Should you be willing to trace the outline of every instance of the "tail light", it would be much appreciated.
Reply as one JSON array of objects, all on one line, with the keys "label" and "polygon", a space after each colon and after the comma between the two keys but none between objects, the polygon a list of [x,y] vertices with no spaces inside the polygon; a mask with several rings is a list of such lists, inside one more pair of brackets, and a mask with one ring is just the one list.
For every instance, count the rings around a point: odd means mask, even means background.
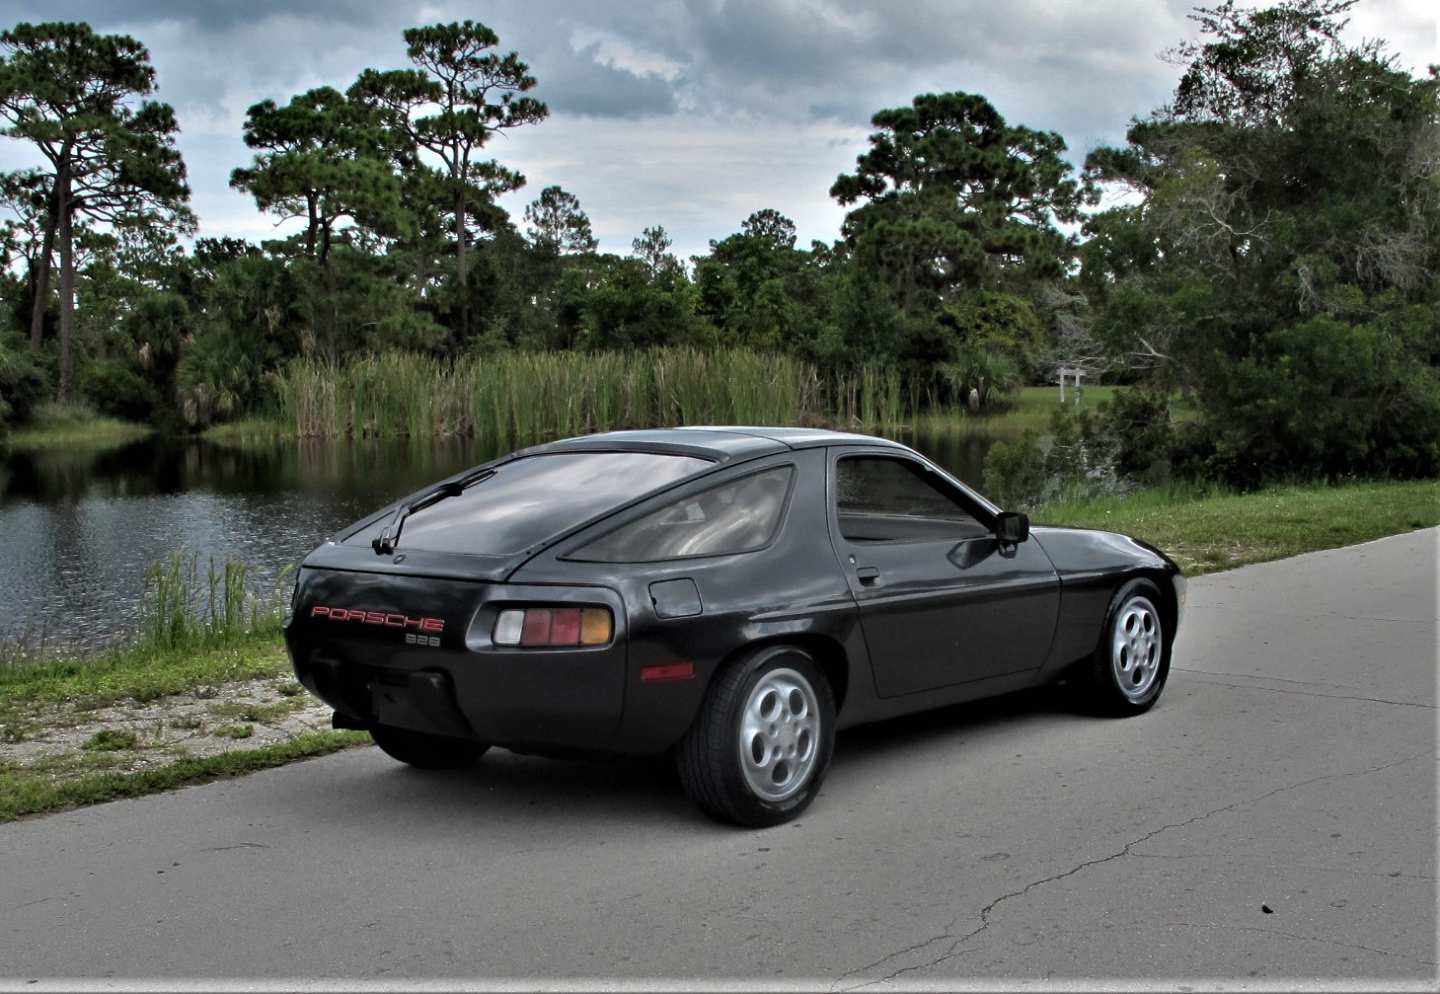
[{"label": "tail light", "polygon": [[568,608],[540,607],[506,609],[500,612],[494,627],[492,638],[494,644],[504,646],[538,647],[595,646],[610,643],[614,633],[613,619],[609,609],[602,607]]}]

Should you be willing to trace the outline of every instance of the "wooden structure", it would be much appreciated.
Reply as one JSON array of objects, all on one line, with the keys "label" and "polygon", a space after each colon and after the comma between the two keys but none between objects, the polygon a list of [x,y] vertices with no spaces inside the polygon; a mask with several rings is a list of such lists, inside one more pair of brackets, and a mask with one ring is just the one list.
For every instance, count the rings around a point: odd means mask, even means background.
[{"label": "wooden structure", "polygon": [[1082,380],[1086,373],[1085,369],[1074,367],[1060,367],[1058,371],[1060,391],[1060,400],[1063,405],[1065,398],[1065,387],[1067,377],[1073,377],[1075,403],[1079,402],[1083,395]]}]

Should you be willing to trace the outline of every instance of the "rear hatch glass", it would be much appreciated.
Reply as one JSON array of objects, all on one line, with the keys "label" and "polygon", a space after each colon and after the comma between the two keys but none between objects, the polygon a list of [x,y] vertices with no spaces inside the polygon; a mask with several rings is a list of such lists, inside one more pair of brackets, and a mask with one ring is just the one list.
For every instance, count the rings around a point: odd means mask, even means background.
[{"label": "rear hatch glass", "polygon": [[[708,468],[710,461],[686,455],[616,451],[540,453],[501,464],[493,472],[458,494],[416,511],[405,520],[395,551],[416,550],[483,556],[507,556],[519,553],[598,515]],[[368,547],[391,519],[386,515],[344,538],[344,544]]]}]

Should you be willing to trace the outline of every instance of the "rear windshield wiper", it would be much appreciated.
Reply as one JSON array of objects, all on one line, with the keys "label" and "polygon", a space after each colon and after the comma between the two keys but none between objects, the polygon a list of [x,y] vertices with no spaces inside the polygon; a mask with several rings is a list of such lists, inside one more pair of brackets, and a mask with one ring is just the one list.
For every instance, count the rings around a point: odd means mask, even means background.
[{"label": "rear windshield wiper", "polygon": [[426,508],[447,498],[458,496],[467,488],[494,475],[495,470],[488,468],[473,472],[456,480],[449,481],[407,503],[403,503],[397,508],[389,522],[372,541],[372,547],[377,554],[386,554],[394,552],[405,520],[414,512]]}]

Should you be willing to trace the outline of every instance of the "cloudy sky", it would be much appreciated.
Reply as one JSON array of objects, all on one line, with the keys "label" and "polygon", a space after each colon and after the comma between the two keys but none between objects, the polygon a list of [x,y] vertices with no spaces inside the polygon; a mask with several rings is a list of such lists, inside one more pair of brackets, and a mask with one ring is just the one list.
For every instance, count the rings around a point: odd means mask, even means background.
[{"label": "cloudy sky", "polygon": [[[345,88],[362,68],[403,66],[405,26],[469,18],[482,21],[529,64],[552,115],[545,123],[497,138],[490,147],[497,158],[527,175],[528,186],[505,201],[514,216],[546,185],[557,183],[580,197],[605,250],[623,252],[646,225],[664,224],[683,255],[704,251],[709,240],[731,234],[751,211],[773,206],[796,220],[801,241],[835,239],[843,212],[826,191],[865,146],[869,115],[926,91],[965,90],[985,94],[1010,121],[1061,132],[1077,164],[1091,146],[1121,140],[1129,118],[1165,101],[1179,71],[1158,56],[1192,31],[1187,0],[566,0],[443,0],[415,5],[361,0],[8,0],[3,21],[88,20],[98,31],[130,33],[148,46],[159,75],[159,97],[175,106],[202,234],[267,238],[277,231],[246,196],[228,188],[229,171],[250,159],[240,137],[246,107],[266,97],[281,101],[318,84]],[[1440,22],[1434,0],[1363,0],[1351,20],[1354,37],[1386,37],[1404,65],[1417,73],[1440,60]],[[0,169],[28,161],[16,142],[0,140]]]}]

